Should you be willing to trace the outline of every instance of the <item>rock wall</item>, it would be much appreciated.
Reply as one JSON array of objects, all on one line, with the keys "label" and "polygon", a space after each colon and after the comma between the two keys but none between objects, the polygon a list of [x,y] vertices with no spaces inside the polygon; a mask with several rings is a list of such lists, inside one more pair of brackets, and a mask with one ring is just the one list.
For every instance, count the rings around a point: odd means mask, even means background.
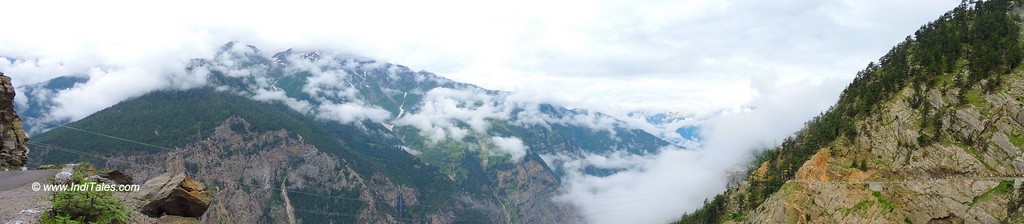
[{"label": "rock wall", "polygon": [[11,78],[0,72],[0,140],[2,140],[2,148],[0,148],[0,167],[22,167],[27,163],[29,151],[26,144],[28,140],[26,133],[24,131],[21,119],[17,114],[13,106],[15,95],[15,89],[11,82]]},{"label": "rock wall", "polygon": [[[421,201],[424,189],[398,183],[382,173],[367,174],[356,171],[347,160],[330,155],[285,130],[267,131],[257,131],[244,119],[232,117],[216,128],[210,138],[162,153],[114,156],[106,165],[132,174],[136,180],[149,180],[165,172],[178,173],[187,173],[208,186],[215,194],[207,210],[200,219],[200,223],[264,223],[269,219],[273,223],[285,223],[293,217],[300,221],[315,223],[394,223],[411,222],[454,223],[456,205]],[[400,194],[403,207],[428,210],[396,215]],[[453,195],[451,201],[465,196]],[[310,201],[316,198],[327,198],[322,201]],[[489,220],[502,220],[503,217],[494,217]]]},{"label": "rock wall", "polygon": [[[924,104],[933,112],[928,121],[924,119],[924,110],[912,109],[907,99],[914,95],[909,88],[882,104],[878,111],[856,123],[859,135],[850,141],[839,139],[820,150],[800,167],[793,180],[788,181],[757,208],[731,222],[770,223],[927,223],[949,221],[956,223],[1024,223],[1024,191],[1016,182],[1024,179],[1024,153],[1019,149],[1024,148],[1024,122],[1017,118],[1024,117],[1024,77],[1014,75],[1006,78],[998,91],[987,93],[974,89],[949,88],[929,90],[930,101]],[[939,129],[941,139],[930,144],[919,141],[919,136],[926,134],[921,125],[936,120],[943,123]],[[980,101],[973,102],[961,102],[956,91],[977,91]],[[866,170],[856,169],[851,164],[858,160],[867,163]],[[750,192],[730,192],[730,198],[738,198]],[[740,214],[739,209],[733,208],[729,212]]]}]

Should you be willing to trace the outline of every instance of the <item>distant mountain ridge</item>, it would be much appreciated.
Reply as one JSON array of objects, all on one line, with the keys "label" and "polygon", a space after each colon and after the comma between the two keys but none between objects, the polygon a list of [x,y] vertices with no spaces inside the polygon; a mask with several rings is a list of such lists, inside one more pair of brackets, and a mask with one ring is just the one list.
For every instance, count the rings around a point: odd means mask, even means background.
[{"label": "distant mountain ridge", "polygon": [[689,115],[682,112],[655,112],[637,111],[626,114],[626,116],[639,118],[656,128],[670,130],[672,133],[653,133],[659,137],[674,144],[685,147],[694,147],[700,143],[701,137],[700,131],[703,120],[694,115]]},{"label": "distant mountain ridge", "polygon": [[90,79],[86,76],[60,76],[40,83],[18,86],[17,91],[22,94],[24,94],[22,103],[16,103],[15,108],[27,117],[32,118],[25,121],[25,131],[30,135],[38,134],[50,129],[58,125],[71,122],[67,120],[56,120],[45,117],[50,113],[55,104],[53,101],[57,92],[72,88],[76,85],[87,82]]},{"label": "distant mountain ridge", "polygon": [[[236,179],[251,185],[295,190],[286,194],[297,204],[310,193],[328,195],[327,199],[294,205],[306,220],[339,220],[331,214],[342,205],[352,221],[425,221],[445,223],[470,220],[493,222],[578,222],[571,205],[550,200],[560,193],[561,177],[567,172],[581,172],[593,175],[606,175],[619,171],[586,165],[566,169],[561,163],[568,159],[613,153],[649,155],[671,144],[606,115],[581,109],[570,109],[517,96],[513,93],[488,90],[394,64],[330,52],[289,50],[269,55],[252,46],[230,42],[211,58],[193,59],[186,70],[190,75],[206,77],[206,86],[190,90],[158,91],[125,101],[61,128],[61,123],[34,123],[32,130],[50,129],[33,137],[39,144],[32,160],[49,163],[87,160],[144,174],[175,170],[206,174],[217,179]],[[255,192],[244,185],[200,177],[200,181],[231,189],[227,195],[246,195],[272,201],[267,204],[252,204],[221,197],[228,206],[256,206],[270,214],[264,220],[279,220],[280,198],[269,192]],[[313,176],[296,176],[284,169],[303,169],[330,162],[328,177],[359,184],[338,186],[320,181]],[[88,81],[80,78],[61,78],[22,88],[41,96]],[[277,152],[304,158],[281,148],[298,147],[311,153],[324,153],[331,161],[281,160]],[[45,115],[52,102],[32,97],[18,110],[37,118]],[[218,174],[233,164],[217,158],[246,158],[253,161],[278,161]],[[223,153],[215,158],[178,155],[211,146]],[[101,136],[96,133],[163,147],[150,147]],[[243,151],[231,145],[249,142],[263,142]],[[359,198],[359,203],[328,199],[332,197]],[[78,150],[104,157],[86,156],[66,149]],[[545,161],[553,155],[563,160]],[[135,165],[156,163],[157,167]]]}]

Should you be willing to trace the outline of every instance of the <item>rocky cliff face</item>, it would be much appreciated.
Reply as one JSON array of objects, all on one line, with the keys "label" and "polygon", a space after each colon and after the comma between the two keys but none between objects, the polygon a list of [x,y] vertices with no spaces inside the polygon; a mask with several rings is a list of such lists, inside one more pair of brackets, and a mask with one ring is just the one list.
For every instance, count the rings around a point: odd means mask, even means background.
[{"label": "rocky cliff face", "polygon": [[[1024,77],[1020,33],[1024,12],[1017,1],[993,0],[962,5],[917,32],[895,47],[876,64],[869,65],[844,92],[836,106],[808,123],[806,128],[761,158],[748,179],[739,183],[692,215],[685,216],[681,221],[779,223],[1019,223],[1024,221],[1021,210],[1024,203],[1024,153]],[[993,34],[983,36],[974,33]]]},{"label": "rocky cliff face", "polygon": [[0,167],[20,167],[25,165],[28,159],[27,136],[24,131],[21,119],[15,111],[14,107],[15,89],[11,82],[11,78],[0,72],[0,141],[2,141],[2,148],[0,148]]},{"label": "rocky cliff face", "polygon": [[[280,211],[295,211],[295,220],[303,220],[302,214],[318,214],[324,217],[370,217],[385,221],[428,220],[442,222],[454,221],[479,222],[573,223],[576,219],[571,204],[551,200],[560,190],[562,174],[541,159],[544,154],[581,158],[588,154],[625,153],[644,155],[656,152],[669,143],[604,114],[523,99],[509,92],[493,91],[450,80],[425,71],[415,71],[407,67],[336,52],[287,50],[270,56],[253,46],[232,42],[224,45],[213,58],[198,58],[191,61],[185,71],[208,78],[207,86],[185,91],[159,91],[122,102],[68,125],[87,131],[59,128],[32,136],[34,140],[44,144],[77,149],[105,156],[156,153],[159,157],[133,156],[126,164],[164,164],[159,158],[184,158],[163,168],[180,167],[192,171],[208,170],[213,178],[230,180],[250,178],[258,180],[261,190],[273,185],[288,190],[309,186],[306,190],[330,190],[316,195],[349,195],[345,198],[318,197],[308,194],[261,193],[274,199],[271,207],[291,201],[295,205],[321,205],[320,200],[331,200],[330,204],[352,203],[356,209],[337,211],[330,206],[312,207],[295,206]],[[253,148],[232,149],[185,151],[181,155],[164,152],[204,140],[226,116],[239,116],[261,130],[285,130],[311,146],[338,162],[322,159],[294,160],[274,158],[264,145]],[[24,88],[31,94],[23,116],[45,114],[50,101],[30,98],[71,86],[84,79],[66,78]],[[311,177],[280,179],[291,171],[279,169],[312,161],[323,162],[321,169],[355,174],[323,177],[338,178],[357,186],[329,187],[337,180]],[[98,164],[107,162],[41,145],[33,154],[33,159],[50,163],[90,160]],[[116,139],[97,137],[88,131],[153,145],[127,144]],[[222,145],[219,141],[250,141],[212,138],[210,145]],[[28,123],[33,131],[53,124]],[[376,200],[348,200],[363,194]],[[606,169],[592,171],[606,175],[618,171]],[[314,155],[283,153],[291,158]],[[241,185],[242,192],[252,193],[248,185]],[[253,215],[268,214],[260,210]],[[260,165],[235,164],[243,162]]]},{"label": "rocky cliff face", "polygon": [[[949,110],[933,120],[923,120],[922,110],[913,110],[907,99],[913,96],[909,89],[883,105],[881,111],[855,124],[861,134],[852,142],[836,141],[813,156],[796,172],[796,178],[785,184],[748,217],[750,221],[759,223],[780,221],[799,222],[878,223],[910,222],[915,223],[948,220],[960,220],[970,223],[996,223],[1007,220],[1020,220],[1021,182],[1024,178],[1024,156],[1019,149],[1024,146],[1021,138],[1024,128],[1024,77],[1016,73],[1006,78],[1000,91],[987,94],[971,89],[951,89],[928,91],[930,100],[926,105],[932,111]],[[939,133],[946,136],[942,141],[928,144],[919,141],[921,122],[942,122]],[[956,91],[971,91],[983,100],[973,102],[959,102]],[[850,166],[857,160],[866,161],[865,169]]]},{"label": "rocky cliff face", "polygon": [[[164,153],[114,157],[106,164],[133,174],[137,180],[145,180],[165,172],[175,172],[188,173],[209,186],[215,193],[214,198],[202,221],[213,223],[249,223],[305,221],[309,222],[342,221],[358,223],[390,223],[427,221],[435,223],[451,223],[455,210],[466,208],[418,201],[421,190],[411,186],[398,185],[388,177],[379,173],[367,175],[354,170],[346,161],[323,152],[295,135],[283,130],[271,131],[254,131],[246,120],[235,117],[226,120],[208,139]],[[339,202],[350,206],[329,208],[312,207],[319,203],[310,203],[312,199]],[[404,208],[411,211],[425,207],[422,214],[404,214],[389,208]],[[329,218],[324,220],[303,219],[310,214]],[[489,217],[496,220],[504,219],[500,217]]]},{"label": "rocky cliff face", "polygon": [[559,192],[560,183],[554,175],[540,161],[530,160],[518,164],[512,169],[496,171],[497,186],[501,201],[506,204],[506,210],[515,213],[509,216],[517,218],[509,221],[513,223],[563,223],[568,224],[575,223],[574,208],[566,203],[557,203],[552,200]]}]

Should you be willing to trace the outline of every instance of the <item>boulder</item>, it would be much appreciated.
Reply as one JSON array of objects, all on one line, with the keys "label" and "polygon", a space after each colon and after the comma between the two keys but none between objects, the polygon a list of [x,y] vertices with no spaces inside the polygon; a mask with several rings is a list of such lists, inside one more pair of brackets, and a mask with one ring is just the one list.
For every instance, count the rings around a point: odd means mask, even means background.
[{"label": "boulder", "polygon": [[119,184],[132,184],[134,179],[130,176],[121,172],[118,170],[111,170],[113,171],[105,172],[101,172],[97,174],[99,177],[104,178],[108,180],[110,180],[114,183]]},{"label": "boulder", "polygon": [[65,165],[60,172],[56,173],[54,177],[54,183],[57,184],[74,184],[73,179],[74,167],[78,164],[65,164]]},{"label": "boulder", "polygon": [[181,173],[175,174],[169,173],[165,173],[147,181],[136,194],[137,197],[141,197],[149,202],[141,207],[141,212],[151,217],[159,217],[167,215],[171,215],[185,217],[199,217],[203,215],[209,206],[212,197],[212,193],[207,191],[204,185]]},{"label": "boulder", "polygon": [[72,184],[73,179],[72,181],[73,176],[72,172],[65,171],[61,171],[54,175],[54,184]]}]

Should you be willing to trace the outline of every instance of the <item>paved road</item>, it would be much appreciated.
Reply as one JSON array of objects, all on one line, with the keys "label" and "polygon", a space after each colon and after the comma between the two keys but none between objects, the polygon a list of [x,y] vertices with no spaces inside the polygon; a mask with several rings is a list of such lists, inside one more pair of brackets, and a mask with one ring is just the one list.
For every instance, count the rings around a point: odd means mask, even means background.
[{"label": "paved road", "polygon": [[60,170],[30,170],[28,171],[0,171],[0,191],[4,191],[20,187],[33,182],[45,179],[46,177],[50,177],[56,174]]}]

